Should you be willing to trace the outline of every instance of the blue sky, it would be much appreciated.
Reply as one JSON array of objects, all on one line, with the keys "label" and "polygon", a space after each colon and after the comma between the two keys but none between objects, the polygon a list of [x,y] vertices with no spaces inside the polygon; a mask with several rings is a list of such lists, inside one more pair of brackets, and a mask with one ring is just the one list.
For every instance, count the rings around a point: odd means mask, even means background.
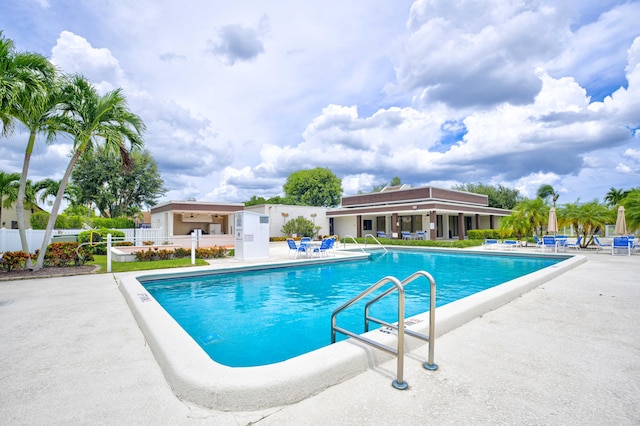
[{"label": "blue sky", "polygon": [[[447,188],[457,184],[478,182],[515,188],[531,198],[541,184],[551,184],[560,194],[559,203],[602,199],[611,187],[628,189],[640,186],[640,1],[515,1],[395,0],[232,2],[197,0],[173,1],[3,0],[0,27],[19,50],[39,52],[52,60],[63,72],[85,74],[103,92],[122,86],[132,110],[143,118],[148,128],[144,141],[159,165],[169,193],[162,199],[242,202],[254,195],[268,197],[282,194],[282,185],[290,173],[304,168],[327,167],[343,180],[345,195],[366,192],[396,176],[414,186],[433,185]],[[49,146],[39,141],[32,160],[30,179],[61,178],[71,150],[68,139]],[[0,170],[20,172],[27,135],[19,132],[0,144]]]}]

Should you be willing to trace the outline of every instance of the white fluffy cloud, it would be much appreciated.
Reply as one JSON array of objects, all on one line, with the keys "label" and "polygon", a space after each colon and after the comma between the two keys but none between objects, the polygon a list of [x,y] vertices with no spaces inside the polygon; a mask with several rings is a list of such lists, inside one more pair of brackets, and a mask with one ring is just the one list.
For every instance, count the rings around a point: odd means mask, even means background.
[{"label": "white fluffy cloud", "polygon": [[[81,72],[104,91],[123,86],[132,108],[147,124],[146,143],[159,165],[169,191],[167,199],[243,201],[254,195],[268,197],[280,194],[287,175],[302,168],[328,167],[342,179],[346,194],[366,191],[397,176],[405,183],[450,186],[458,183],[481,182],[511,186],[531,197],[540,184],[551,184],[560,191],[565,202],[602,197],[610,187],[630,189],[639,182],[640,76],[640,1],[558,3],[550,0],[525,0],[516,2],[435,0],[286,2],[274,4],[256,1],[241,4],[201,1],[182,3],[160,0],[151,4],[116,1],[109,6],[99,3],[78,4],[73,14],[65,14],[57,3],[42,3],[48,14],[57,13],[60,19],[43,21],[42,14],[28,13],[21,1],[8,6],[10,16],[25,16],[24,26],[38,29],[38,34],[24,33],[15,23],[0,16],[0,28],[25,51],[49,38],[52,60],[65,72]],[[39,146],[32,166],[34,176],[56,176],[57,164],[65,164],[68,145]],[[22,143],[0,147],[1,166],[6,170],[19,169]]]}]

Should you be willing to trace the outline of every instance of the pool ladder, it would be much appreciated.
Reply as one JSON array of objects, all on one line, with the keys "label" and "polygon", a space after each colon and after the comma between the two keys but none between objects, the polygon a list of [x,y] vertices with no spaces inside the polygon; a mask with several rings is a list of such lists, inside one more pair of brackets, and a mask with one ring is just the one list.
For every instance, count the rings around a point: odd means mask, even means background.
[{"label": "pool ladder", "polygon": [[[408,389],[408,385],[403,379],[404,355],[404,335],[406,334],[429,342],[428,355],[428,361],[423,364],[424,369],[434,371],[439,367],[434,362],[436,286],[435,281],[431,275],[424,271],[417,271],[402,281],[392,276],[384,277],[364,291],[333,311],[331,319],[331,339],[334,344],[336,340],[336,333],[339,332],[367,344],[396,356],[397,360],[396,378],[392,383],[393,387],[400,390]],[[366,303],[364,311],[365,331],[369,331],[369,321],[397,330],[397,348],[388,346],[340,327],[336,325],[338,314],[388,283],[392,283],[392,286]],[[429,335],[424,335],[404,328],[405,318],[404,314],[405,308],[405,286],[420,277],[426,277],[430,282]],[[369,316],[369,311],[371,306],[395,291],[398,291],[398,318],[397,325]]]},{"label": "pool ladder", "polygon": [[[385,246],[381,244],[379,240],[374,236],[371,234],[366,234],[364,238],[364,243],[366,248],[367,244],[367,238],[372,238],[377,244],[379,246],[383,249],[386,254],[388,251]],[[343,247],[346,247],[347,240],[350,239],[355,243],[358,248],[364,253],[366,253],[366,252],[352,235],[345,235],[343,238],[344,244],[343,242]]]}]

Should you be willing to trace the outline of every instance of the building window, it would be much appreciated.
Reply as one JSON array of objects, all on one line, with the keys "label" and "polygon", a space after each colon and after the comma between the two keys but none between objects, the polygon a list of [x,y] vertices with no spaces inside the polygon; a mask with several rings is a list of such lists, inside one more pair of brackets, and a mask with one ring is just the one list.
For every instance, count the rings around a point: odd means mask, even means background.
[{"label": "building window", "polygon": [[372,220],[368,219],[364,220],[363,221],[363,230],[371,230],[373,229],[372,224]]}]

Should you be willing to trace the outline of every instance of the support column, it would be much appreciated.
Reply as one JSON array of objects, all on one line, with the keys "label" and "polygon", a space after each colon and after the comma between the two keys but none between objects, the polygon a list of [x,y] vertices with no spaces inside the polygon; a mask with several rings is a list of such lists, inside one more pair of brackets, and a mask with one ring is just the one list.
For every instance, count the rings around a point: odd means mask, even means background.
[{"label": "support column", "polygon": [[479,229],[480,227],[480,216],[481,215],[477,214],[475,216],[475,228],[473,229]]},{"label": "support column", "polygon": [[356,220],[357,220],[357,224],[356,226],[357,230],[356,233],[356,237],[358,238],[362,237],[362,217],[361,215],[357,215]]},{"label": "support column", "polygon": [[495,229],[494,226],[494,215],[490,215],[489,217],[490,221],[490,225],[489,228],[491,229]]},{"label": "support column", "polygon": [[392,224],[391,222],[391,226],[392,238],[394,234],[395,234],[397,238],[399,234],[398,229],[398,217],[397,213],[392,213],[391,218]]},{"label": "support column", "polygon": [[437,238],[437,215],[436,211],[431,211],[430,214],[430,239],[432,240],[436,240]]},{"label": "support column", "polygon": [[459,236],[459,240],[464,240],[465,238],[466,230],[465,232],[464,219],[464,215],[461,211],[459,214],[458,212],[458,226]]}]

